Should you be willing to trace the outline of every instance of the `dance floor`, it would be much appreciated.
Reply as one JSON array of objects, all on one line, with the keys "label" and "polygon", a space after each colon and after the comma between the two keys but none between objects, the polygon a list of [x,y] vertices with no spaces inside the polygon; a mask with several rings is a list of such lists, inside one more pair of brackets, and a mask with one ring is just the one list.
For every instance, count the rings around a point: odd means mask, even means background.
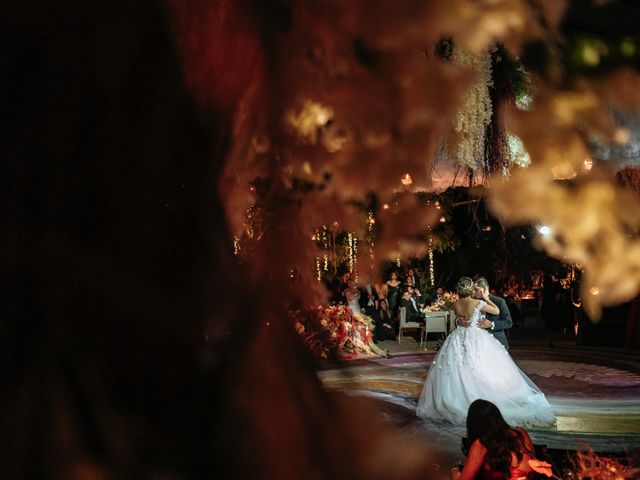
[{"label": "dance floor", "polygon": [[[511,354],[518,365],[545,393],[558,418],[556,429],[530,430],[534,443],[546,445],[550,449],[576,450],[587,447],[599,452],[621,452],[637,449],[640,445],[640,355],[636,352],[626,352],[621,349],[611,349],[579,347],[566,342],[553,348],[546,347],[546,341],[536,341],[512,342]],[[464,427],[421,420],[414,413],[424,380],[435,352],[421,352],[397,353],[390,359],[368,357],[346,361],[342,369],[327,369],[320,372],[320,377],[326,388],[374,398],[379,402],[385,421],[415,433],[452,459],[460,456],[460,439],[465,433]]]}]

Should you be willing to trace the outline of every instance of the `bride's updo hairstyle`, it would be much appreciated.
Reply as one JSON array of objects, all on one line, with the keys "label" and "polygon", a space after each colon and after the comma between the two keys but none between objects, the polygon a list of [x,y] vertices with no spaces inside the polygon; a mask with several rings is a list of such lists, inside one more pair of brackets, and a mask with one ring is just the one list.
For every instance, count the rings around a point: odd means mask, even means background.
[{"label": "bride's updo hairstyle", "polygon": [[474,283],[472,279],[468,277],[461,277],[458,282],[456,286],[456,292],[460,298],[466,298],[471,296],[473,292]]}]

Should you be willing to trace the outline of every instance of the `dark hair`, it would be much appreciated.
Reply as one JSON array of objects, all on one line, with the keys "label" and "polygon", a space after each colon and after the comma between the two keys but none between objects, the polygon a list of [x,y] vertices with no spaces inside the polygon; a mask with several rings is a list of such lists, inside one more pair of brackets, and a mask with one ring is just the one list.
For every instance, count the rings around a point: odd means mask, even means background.
[{"label": "dark hair", "polygon": [[485,461],[492,471],[505,473],[506,478],[509,478],[512,458],[512,452],[521,462],[524,452],[534,455],[526,448],[524,436],[519,430],[513,429],[507,424],[497,406],[486,400],[478,399],[473,402],[469,408],[466,422],[469,448],[477,438],[487,449]]}]

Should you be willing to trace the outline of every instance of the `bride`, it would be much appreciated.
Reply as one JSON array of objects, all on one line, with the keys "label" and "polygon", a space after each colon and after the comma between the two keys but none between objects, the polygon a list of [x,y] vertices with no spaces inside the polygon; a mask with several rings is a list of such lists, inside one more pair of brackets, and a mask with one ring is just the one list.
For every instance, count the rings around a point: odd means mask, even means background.
[{"label": "bride", "polygon": [[[430,367],[417,407],[417,416],[424,418],[448,421],[455,424],[464,424],[469,406],[476,399],[488,400],[498,406],[505,420],[514,426],[549,426],[555,424],[555,415],[541,390],[517,367],[504,347],[494,336],[477,326],[481,313],[498,314],[499,310],[486,293],[476,287],[470,278],[462,276],[457,285],[457,292],[460,298],[453,306],[456,315],[470,320],[470,327],[459,327],[448,336]],[[475,290],[482,294],[482,301],[471,298]]]}]

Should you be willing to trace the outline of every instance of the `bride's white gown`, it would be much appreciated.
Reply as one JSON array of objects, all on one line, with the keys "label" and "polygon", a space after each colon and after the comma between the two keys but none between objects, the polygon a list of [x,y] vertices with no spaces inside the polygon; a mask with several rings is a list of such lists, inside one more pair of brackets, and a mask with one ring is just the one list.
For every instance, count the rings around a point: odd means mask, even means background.
[{"label": "bride's white gown", "polygon": [[363,313],[361,312],[360,301],[360,294],[359,290],[354,292],[350,292],[349,295],[348,300],[348,304],[347,306],[351,309],[353,313],[359,314]]},{"label": "bride's white gown", "polygon": [[503,345],[489,333],[477,326],[482,306],[486,303],[481,301],[472,314],[470,327],[457,327],[446,339],[430,367],[417,407],[418,417],[445,420],[455,424],[465,424],[469,405],[476,399],[488,400],[497,405],[506,421],[513,426],[546,426],[555,424],[555,416],[552,409],[541,390],[518,368]]}]

